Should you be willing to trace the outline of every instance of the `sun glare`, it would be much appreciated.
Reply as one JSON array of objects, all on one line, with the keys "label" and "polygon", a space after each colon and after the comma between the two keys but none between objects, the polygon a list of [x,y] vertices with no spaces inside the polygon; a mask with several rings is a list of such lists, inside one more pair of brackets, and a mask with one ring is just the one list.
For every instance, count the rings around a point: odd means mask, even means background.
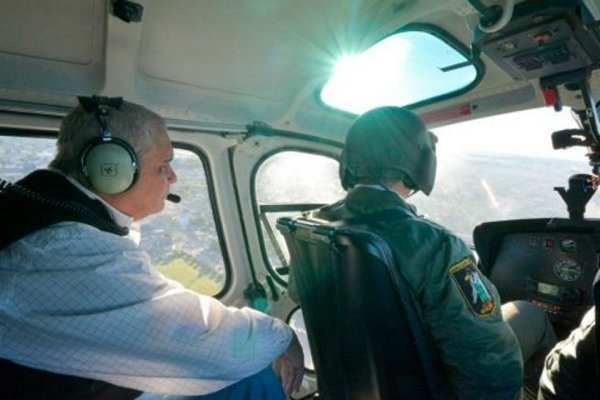
[{"label": "sun glare", "polygon": [[412,45],[400,38],[396,37],[382,42],[359,55],[344,55],[335,64],[334,71],[331,79],[324,87],[321,95],[324,102],[353,113],[359,114],[377,106],[399,104],[407,101],[404,90],[398,86],[397,77],[404,76],[407,57]]},{"label": "sun glare", "polygon": [[422,31],[403,31],[387,37],[360,54],[345,55],[334,61],[331,78],[324,86],[321,92],[321,98],[326,105],[355,114],[360,114],[375,107],[388,105],[405,106],[462,90],[477,79],[477,70],[473,64],[454,69],[447,69],[448,66],[461,65],[467,60],[464,55],[444,41],[430,33]]}]

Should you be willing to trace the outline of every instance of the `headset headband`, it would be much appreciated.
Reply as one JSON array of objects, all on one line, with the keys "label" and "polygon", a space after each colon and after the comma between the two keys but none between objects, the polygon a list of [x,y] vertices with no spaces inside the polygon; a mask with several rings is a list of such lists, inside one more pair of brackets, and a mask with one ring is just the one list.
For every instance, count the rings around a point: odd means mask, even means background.
[{"label": "headset headband", "polygon": [[86,112],[94,112],[101,126],[101,130],[103,139],[109,139],[111,136],[111,132],[107,129],[106,118],[109,112],[109,106],[118,110],[121,109],[123,102],[123,97],[115,97],[111,98],[103,96],[97,96],[95,95],[90,97],[82,96],[77,97],[80,104]]},{"label": "headset headband", "polygon": [[107,107],[112,107],[119,110],[122,106],[123,102],[123,97],[113,97],[113,98],[102,96],[97,96],[95,95],[90,97],[84,96],[78,96],[77,98],[82,107],[88,112],[99,112],[101,109],[103,113],[107,112]]}]

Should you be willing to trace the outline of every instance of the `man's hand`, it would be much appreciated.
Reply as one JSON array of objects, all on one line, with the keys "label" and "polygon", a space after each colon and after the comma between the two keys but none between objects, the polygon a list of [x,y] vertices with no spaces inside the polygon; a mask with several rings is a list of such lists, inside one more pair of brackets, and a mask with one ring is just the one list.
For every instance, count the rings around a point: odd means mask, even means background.
[{"label": "man's hand", "polygon": [[274,370],[281,380],[285,392],[288,397],[294,392],[299,389],[303,379],[304,369],[304,356],[302,348],[294,332],[291,343],[283,354],[273,362],[273,366]]}]

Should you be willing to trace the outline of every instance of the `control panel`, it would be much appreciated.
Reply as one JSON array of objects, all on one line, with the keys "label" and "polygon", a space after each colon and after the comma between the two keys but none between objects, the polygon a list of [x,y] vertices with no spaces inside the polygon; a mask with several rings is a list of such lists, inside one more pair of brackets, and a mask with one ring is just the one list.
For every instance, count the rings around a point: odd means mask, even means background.
[{"label": "control panel", "polygon": [[550,314],[562,318],[578,320],[588,307],[593,304],[592,283],[600,263],[600,236],[596,234],[569,232],[530,232],[508,234],[504,236],[491,270],[490,277],[500,292],[503,302],[518,299],[527,299],[547,309]]},{"label": "control panel", "polygon": [[476,43],[481,52],[489,57],[515,80],[528,80],[576,70],[597,67],[600,63],[600,32],[586,8],[577,6],[577,2],[565,0],[561,1],[553,0],[551,5],[544,2],[523,2],[516,5],[512,19],[503,29],[487,33],[483,31]]}]

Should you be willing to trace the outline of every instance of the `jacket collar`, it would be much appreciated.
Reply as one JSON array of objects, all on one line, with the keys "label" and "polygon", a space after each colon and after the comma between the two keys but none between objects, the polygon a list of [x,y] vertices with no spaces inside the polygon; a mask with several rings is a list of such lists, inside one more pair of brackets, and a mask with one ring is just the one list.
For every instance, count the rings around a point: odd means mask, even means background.
[{"label": "jacket collar", "polygon": [[110,204],[93,192],[84,186],[74,178],[70,176],[65,174],[58,170],[49,168],[48,170],[52,172],[56,173],[62,176],[66,179],[74,186],[91,199],[96,200],[102,203],[106,208],[112,218],[117,225],[127,228],[131,228],[133,218],[115,208]]},{"label": "jacket collar", "polygon": [[360,184],[353,187],[346,195],[345,202],[347,208],[354,213],[364,215],[396,208],[398,207],[409,210],[416,215],[416,209],[408,203],[398,194],[383,185],[366,185]]},{"label": "jacket collar", "polygon": [[417,217],[416,208],[408,203],[398,194],[383,185],[372,185],[358,184],[348,191],[344,199],[333,204],[323,207],[317,212],[316,216],[332,220],[336,220],[347,219],[355,216],[366,215],[397,208],[401,208],[406,210]]}]

